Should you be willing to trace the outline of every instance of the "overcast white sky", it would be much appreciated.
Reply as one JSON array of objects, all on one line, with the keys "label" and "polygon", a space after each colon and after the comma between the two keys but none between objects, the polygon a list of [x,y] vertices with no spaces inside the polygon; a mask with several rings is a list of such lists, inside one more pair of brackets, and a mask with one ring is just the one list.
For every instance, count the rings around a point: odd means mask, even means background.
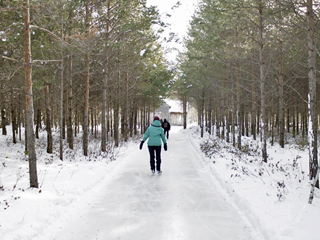
[{"label": "overcast white sky", "polygon": [[[189,22],[197,6],[198,0],[180,0],[181,5],[177,6],[178,0],[147,0],[148,5],[153,5],[158,6],[161,15],[162,21],[163,21],[172,25],[164,32],[163,37],[168,38],[171,31],[177,34],[177,37],[171,42],[166,44],[162,43],[168,48],[177,48],[182,51],[183,47],[180,43],[188,30]],[[172,49],[168,55],[169,60],[174,60],[177,52]],[[168,17],[167,14],[171,15],[171,17]],[[176,41],[178,37],[180,41]]]}]

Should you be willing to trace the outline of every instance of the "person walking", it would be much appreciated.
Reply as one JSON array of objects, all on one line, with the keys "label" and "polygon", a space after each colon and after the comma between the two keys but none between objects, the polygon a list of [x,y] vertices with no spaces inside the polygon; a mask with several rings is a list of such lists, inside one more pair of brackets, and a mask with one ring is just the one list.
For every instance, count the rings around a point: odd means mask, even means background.
[{"label": "person walking", "polygon": [[[161,151],[162,141],[164,145],[164,150],[167,151],[167,144],[163,129],[161,127],[161,123],[159,117],[155,116],[154,119],[153,123],[148,127],[140,144],[140,150],[141,150],[145,141],[149,138],[148,142],[148,146],[150,157],[150,165],[152,173],[155,173],[155,170],[157,170],[158,174],[162,174],[161,167]],[[156,164],[155,161],[155,157],[156,159]]]},{"label": "person walking", "polygon": [[169,138],[169,131],[171,127],[169,122],[165,119],[164,120],[163,124],[162,122],[162,128],[164,129],[164,133],[166,136],[168,140]]}]

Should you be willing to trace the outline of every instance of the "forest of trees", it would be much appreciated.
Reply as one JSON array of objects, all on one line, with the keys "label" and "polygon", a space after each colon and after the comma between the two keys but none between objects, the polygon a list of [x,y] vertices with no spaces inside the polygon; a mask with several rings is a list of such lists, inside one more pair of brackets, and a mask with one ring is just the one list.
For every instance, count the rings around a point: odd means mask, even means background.
[{"label": "forest of trees", "polygon": [[161,103],[161,99],[166,96],[174,79],[174,91],[183,102],[184,112],[188,102],[196,106],[202,136],[206,130],[242,149],[241,136],[250,136],[261,143],[262,161],[267,162],[267,141],[278,142],[283,148],[290,137],[304,139],[309,145],[310,180],[315,178],[318,167],[317,144],[319,101],[316,90],[317,86],[316,73],[319,68],[319,52],[317,48],[320,44],[319,31],[320,25],[319,0],[248,0],[244,1],[212,0],[201,0],[193,17],[185,42],[185,51],[180,54],[175,78],[175,68],[169,68],[158,39],[166,24],[161,21],[157,9],[146,5],[146,0],[19,0],[11,1],[1,0],[0,61],[0,102],[2,134],[7,134],[6,125],[12,125],[13,143],[22,138],[21,130],[25,127],[25,144],[29,159],[30,187],[38,187],[36,163],[35,142],[42,128],[47,131],[47,153],[53,153],[52,130],[59,130],[60,140],[60,159],[63,160],[64,140],[72,150],[74,138],[82,130],[83,154],[87,156],[89,135],[101,139],[101,152],[107,151],[106,145],[110,142],[117,148],[119,141],[126,141],[140,131],[144,132],[150,121],[150,115]]},{"label": "forest of trees", "polygon": [[52,132],[57,129],[60,133],[60,159],[63,160],[63,142],[67,140],[68,148],[73,149],[74,137],[83,129],[83,154],[88,156],[88,134],[101,139],[101,152],[106,151],[106,146],[111,140],[115,147],[119,146],[119,141],[127,141],[129,137],[138,133],[137,126],[141,126],[141,131],[145,131],[145,127],[149,125],[150,115],[161,103],[161,98],[166,96],[172,73],[168,68],[160,45],[157,41],[160,33],[166,25],[160,21],[158,10],[154,7],[147,7],[145,0],[21,0],[11,1],[1,0],[0,5],[1,17],[0,26],[0,70],[0,100],[2,134],[7,135],[6,125],[12,125],[13,142],[21,141],[22,129],[26,130],[25,139],[26,152],[29,158],[30,187],[38,187],[36,162],[35,143],[41,129],[45,129],[47,133],[47,152],[52,154],[53,148]]},{"label": "forest of trees", "polygon": [[[319,109],[319,97],[316,93],[316,72],[319,67],[319,52],[317,48],[320,44],[319,32],[320,28],[320,2],[311,0],[253,0],[239,1],[217,0],[202,0],[198,9],[192,19],[187,38],[185,42],[186,48],[185,52],[180,54],[179,77],[176,84],[176,88],[181,97],[194,102],[198,110],[198,118],[202,136],[204,130],[222,138],[241,149],[241,136],[251,136],[261,142],[261,151],[262,160],[267,162],[267,139],[272,145],[276,140],[283,148],[287,139],[299,137],[309,144],[309,155],[310,179],[314,178],[318,169],[317,150],[318,115]],[[212,128],[217,132],[212,133]]]}]

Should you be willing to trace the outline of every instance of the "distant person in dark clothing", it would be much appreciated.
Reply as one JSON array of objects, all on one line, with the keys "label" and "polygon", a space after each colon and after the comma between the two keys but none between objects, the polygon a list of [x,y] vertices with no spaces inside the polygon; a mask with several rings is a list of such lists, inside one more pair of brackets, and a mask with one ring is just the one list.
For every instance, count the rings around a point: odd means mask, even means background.
[{"label": "distant person in dark clothing", "polygon": [[162,128],[164,129],[164,133],[166,136],[168,140],[169,138],[169,131],[171,127],[169,122],[165,119],[164,120],[163,124],[162,122]]}]

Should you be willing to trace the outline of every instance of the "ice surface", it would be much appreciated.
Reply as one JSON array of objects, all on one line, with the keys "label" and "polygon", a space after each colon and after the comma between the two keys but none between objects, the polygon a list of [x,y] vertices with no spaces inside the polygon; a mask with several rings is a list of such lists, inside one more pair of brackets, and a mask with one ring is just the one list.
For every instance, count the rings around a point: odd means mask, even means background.
[{"label": "ice surface", "polygon": [[[71,151],[66,148],[64,162],[60,161],[58,150],[53,154],[47,154],[45,149],[46,133],[42,131],[37,143],[38,173],[40,189],[29,189],[28,163],[25,159],[23,141],[13,145],[11,136],[0,135],[0,240],[107,239],[203,239],[305,240],[319,240],[318,216],[320,215],[320,191],[316,189],[313,205],[308,204],[310,185],[308,174],[308,149],[298,145],[293,141],[282,148],[276,143],[273,147],[268,143],[268,164],[262,163],[259,154],[258,141],[243,137],[243,146],[251,147],[249,152],[240,152],[224,141],[208,134],[201,138],[198,126],[186,130],[173,126],[170,135],[167,152],[162,151],[162,175],[152,175],[149,166],[147,145],[140,152],[139,148],[140,140],[134,140],[115,149],[107,155],[100,153],[100,140],[90,139],[90,156],[83,156],[81,141],[75,141],[75,150]],[[215,145],[213,155],[206,158],[199,145],[208,142]]]},{"label": "ice surface", "polygon": [[140,151],[135,151],[124,159],[125,163],[119,168],[113,178],[106,182],[100,193],[88,206],[84,211],[71,217],[68,223],[59,230],[52,239],[66,240],[91,239],[161,239],[165,240],[172,239],[218,239],[229,240],[253,239],[253,230],[243,216],[237,212],[225,197],[215,187],[202,173],[202,166],[198,164],[199,158],[186,136],[178,131],[171,133],[171,139],[168,140],[168,152],[162,151],[162,175],[153,175],[149,169],[149,158],[146,146]]}]

